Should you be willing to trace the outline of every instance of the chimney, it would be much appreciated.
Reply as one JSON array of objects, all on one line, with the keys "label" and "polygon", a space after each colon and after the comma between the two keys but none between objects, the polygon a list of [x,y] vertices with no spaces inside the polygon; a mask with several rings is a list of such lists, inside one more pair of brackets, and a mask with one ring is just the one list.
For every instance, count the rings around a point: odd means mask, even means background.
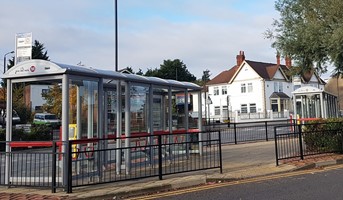
[{"label": "chimney", "polygon": [[286,56],[285,59],[285,64],[287,68],[291,68],[292,66],[291,58],[288,56]]},{"label": "chimney", "polygon": [[239,53],[240,54],[236,56],[237,64],[237,66],[240,66],[245,59],[244,51],[240,51]]},{"label": "chimney", "polygon": [[280,54],[278,52],[276,56],[277,65],[279,66],[280,64]]}]

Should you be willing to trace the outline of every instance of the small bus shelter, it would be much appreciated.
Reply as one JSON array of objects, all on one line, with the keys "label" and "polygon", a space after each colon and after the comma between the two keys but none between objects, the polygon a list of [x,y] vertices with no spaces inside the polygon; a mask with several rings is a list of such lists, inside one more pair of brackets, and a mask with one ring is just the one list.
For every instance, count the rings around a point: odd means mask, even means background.
[{"label": "small bus shelter", "polygon": [[[189,123],[192,102],[190,97],[191,93],[201,97],[201,87],[193,83],[170,80],[166,80],[159,78],[120,73],[115,71],[63,64],[42,60],[31,60],[22,62],[8,70],[3,76],[7,84],[7,95],[6,110],[14,110],[12,102],[13,93],[16,88],[39,85],[49,85],[49,88],[56,91],[55,98],[60,100],[60,104],[54,104],[60,107],[60,113],[55,113],[61,118],[60,137],[62,153],[66,151],[64,143],[70,139],[109,138],[130,137],[135,134],[146,134],[151,135],[158,133],[188,132],[192,129],[200,130],[202,121],[201,98],[196,99],[198,107],[197,123],[193,124]],[[6,141],[12,141],[12,112],[7,112]],[[6,156],[6,181],[10,180],[10,158]],[[131,145],[130,138],[127,138],[124,144],[116,143],[117,147],[123,147]],[[124,151],[125,161],[130,160],[130,154]],[[30,95],[43,96],[44,91],[40,91]],[[6,152],[11,152],[11,146],[6,144]],[[123,168],[118,161],[117,167],[118,171]],[[182,101],[183,109],[176,109]],[[130,169],[129,163],[125,168],[128,174]],[[62,179],[67,180],[67,174],[63,173]],[[24,98],[29,98],[28,94],[24,94]],[[31,101],[29,99],[25,99],[25,103]]]},{"label": "small bus shelter", "polygon": [[306,86],[298,89],[293,92],[292,91],[293,95],[294,115],[299,117],[302,118],[329,118],[338,117],[337,97],[327,92],[311,86]]}]

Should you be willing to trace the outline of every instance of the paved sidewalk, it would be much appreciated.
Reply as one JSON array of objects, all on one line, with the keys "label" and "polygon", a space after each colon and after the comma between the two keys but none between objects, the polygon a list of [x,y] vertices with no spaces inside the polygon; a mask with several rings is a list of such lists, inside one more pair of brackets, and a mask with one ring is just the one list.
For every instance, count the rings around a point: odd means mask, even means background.
[{"label": "paved sidewalk", "polygon": [[275,160],[274,141],[264,142],[235,145],[225,145],[222,147],[223,161],[223,173],[219,174],[219,169],[201,171],[164,176],[164,180],[158,180],[157,177],[138,180],[113,183],[78,188],[74,188],[72,194],[67,194],[60,189],[53,195],[49,189],[25,188],[14,188],[0,187],[0,199],[58,199],[62,200],[67,199],[118,199],[130,195],[135,195],[153,192],[163,191],[194,186],[208,183],[209,182],[226,181],[263,176],[279,173],[283,173],[300,169],[336,164],[343,164],[343,155],[329,155],[310,158],[303,161],[299,161],[295,160],[289,163],[276,166]]}]

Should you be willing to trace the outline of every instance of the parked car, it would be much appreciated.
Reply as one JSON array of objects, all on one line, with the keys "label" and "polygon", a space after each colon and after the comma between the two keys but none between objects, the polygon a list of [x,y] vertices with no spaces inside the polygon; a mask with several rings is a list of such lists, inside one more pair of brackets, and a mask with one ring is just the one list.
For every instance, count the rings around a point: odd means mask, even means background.
[{"label": "parked car", "polygon": [[[1,109],[0,114],[0,124],[3,126],[7,125],[6,124],[6,109]],[[20,118],[16,111],[14,109],[12,112],[12,125],[19,124],[20,122]]]},{"label": "parked car", "polygon": [[48,113],[36,113],[34,116],[33,125],[37,125],[42,124],[54,127],[58,127],[61,126],[61,120],[57,118],[58,117],[54,114]]}]

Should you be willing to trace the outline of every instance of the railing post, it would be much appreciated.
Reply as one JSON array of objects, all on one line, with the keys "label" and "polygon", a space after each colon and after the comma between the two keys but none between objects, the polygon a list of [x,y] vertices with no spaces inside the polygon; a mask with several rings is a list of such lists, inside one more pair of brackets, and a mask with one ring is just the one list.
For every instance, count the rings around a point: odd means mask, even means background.
[{"label": "railing post", "polygon": [[301,126],[303,125],[300,125],[302,124],[298,125],[299,133],[299,142],[300,154],[302,161],[304,158],[303,152],[302,137],[302,127]]},{"label": "railing post", "polygon": [[279,164],[278,159],[279,161],[278,152],[277,137],[277,130],[276,132],[277,128],[275,125],[274,130],[274,134],[275,144],[275,148],[276,162],[276,166],[280,165]]},{"label": "railing post", "polygon": [[52,193],[56,193],[56,174],[57,176],[56,169],[57,167],[56,166],[57,162],[56,161],[57,156],[56,155],[56,143],[57,142],[53,141],[52,152],[52,181],[51,185]]},{"label": "railing post", "polygon": [[159,180],[162,180],[162,142],[161,135],[158,135],[158,166],[159,164],[158,168]]},{"label": "railing post", "polygon": [[66,168],[68,177],[67,180],[67,193],[72,193],[72,156],[71,149],[72,151],[71,145],[72,147],[72,141],[71,143],[68,139],[67,144],[66,155],[65,155],[67,158],[67,170]]},{"label": "railing post", "polygon": [[266,137],[266,141],[268,141],[268,132],[267,121],[265,121],[265,131]]},{"label": "railing post", "polygon": [[234,136],[235,144],[237,144],[237,134],[236,127],[236,123],[234,123]]},{"label": "railing post", "polygon": [[222,151],[221,146],[222,148],[221,141],[221,132],[219,129],[218,133],[219,135],[218,143],[219,141],[219,150],[220,164],[220,173],[222,174],[223,169],[222,156]]}]

